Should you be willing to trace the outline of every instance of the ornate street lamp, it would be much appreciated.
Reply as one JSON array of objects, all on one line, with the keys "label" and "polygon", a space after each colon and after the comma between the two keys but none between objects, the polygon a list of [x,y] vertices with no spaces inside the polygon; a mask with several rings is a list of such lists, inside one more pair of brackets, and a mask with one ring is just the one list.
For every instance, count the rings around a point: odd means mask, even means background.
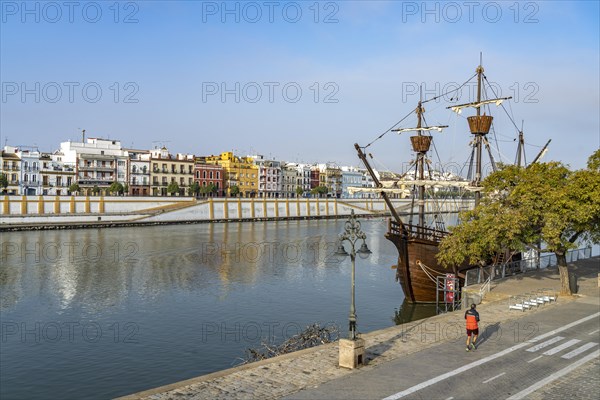
[{"label": "ornate street lamp", "polygon": [[[361,258],[366,259],[371,252],[368,248],[365,241],[366,235],[361,229],[361,224],[357,219],[353,209],[349,218],[346,222],[344,232],[339,235],[339,239],[340,241],[338,249],[335,254],[341,256],[346,256],[350,255],[352,264],[351,279],[351,302],[349,320],[349,339],[353,341],[357,339],[356,332],[355,293],[355,264],[356,254],[358,253]],[[342,242],[347,241],[351,244],[351,254],[347,253]],[[358,240],[362,240],[362,245],[358,251],[355,250],[355,245]]]}]

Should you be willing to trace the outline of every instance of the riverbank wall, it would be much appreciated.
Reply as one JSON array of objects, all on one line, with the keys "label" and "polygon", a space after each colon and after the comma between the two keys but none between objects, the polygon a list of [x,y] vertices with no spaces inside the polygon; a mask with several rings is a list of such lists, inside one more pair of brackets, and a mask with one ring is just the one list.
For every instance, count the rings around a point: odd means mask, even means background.
[{"label": "riverbank wall", "polygon": [[[127,226],[212,222],[277,220],[296,219],[319,219],[345,217],[353,211],[358,215],[366,217],[390,215],[387,205],[382,199],[336,199],[324,198],[264,199],[220,198],[198,199],[187,197],[141,197],[67,196],[4,196],[2,203],[2,213],[0,217],[0,231],[15,230],[50,229]],[[472,200],[453,200],[440,203],[427,200],[425,207],[426,213],[451,213],[472,207]],[[409,213],[416,205],[409,199],[391,200],[398,213]]]}]

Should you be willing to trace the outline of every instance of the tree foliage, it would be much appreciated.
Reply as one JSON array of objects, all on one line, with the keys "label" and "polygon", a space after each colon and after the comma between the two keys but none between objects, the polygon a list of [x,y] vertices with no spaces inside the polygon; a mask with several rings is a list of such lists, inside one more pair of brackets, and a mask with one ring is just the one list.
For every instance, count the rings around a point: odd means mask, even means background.
[{"label": "tree foliage", "polygon": [[167,187],[167,192],[172,195],[174,195],[179,192],[179,186],[176,181],[171,181]]},{"label": "tree foliage", "polygon": [[8,186],[8,180],[7,176],[3,173],[1,174],[0,175],[0,186],[4,192]]},{"label": "tree foliage", "polygon": [[70,185],[68,189],[71,193],[79,192],[80,190],[80,186],[76,183],[74,183]]},{"label": "tree foliage", "polygon": [[217,189],[215,185],[211,183],[209,184],[200,188],[200,193],[204,195],[208,195],[213,194],[217,192]]},{"label": "tree foliage", "polygon": [[124,191],[124,186],[119,182],[114,182],[110,185],[109,190],[110,193],[122,194]]},{"label": "tree foliage", "polygon": [[297,185],[296,192],[297,196],[299,197],[303,195],[304,193],[304,191],[302,187],[298,186]]},{"label": "tree foliage", "polygon": [[328,189],[326,186],[320,185],[322,186],[318,186],[312,189],[311,189],[310,193],[314,195],[318,195],[320,197],[321,195],[325,195],[328,193]]},{"label": "tree foliage", "polygon": [[200,186],[198,182],[196,181],[194,181],[190,186],[188,189],[188,194],[191,196],[197,196],[200,191]]},{"label": "tree foliage", "polygon": [[230,195],[234,197],[238,195],[240,192],[240,190],[238,186],[234,185],[230,187]]},{"label": "tree foliage", "polygon": [[577,242],[598,242],[600,238],[600,149],[589,158],[587,169],[572,171],[559,162],[537,163],[524,168],[513,166],[501,166],[499,171],[489,176],[483,183],[482,201],[475,209],[461,214],[462,223],[451,229],[452,233],[441,242],[437,260],[444,266],[459,265],[465,262],[474,264],[487,262],[494,255],[505,250],[522,251],[528,248],[535,248],[537,243],[543,243],[545,248],[539,250],[555,253],[558,261],[563,294],[570,294],[566,257],[566,252],[570,249],[577,247]]}]

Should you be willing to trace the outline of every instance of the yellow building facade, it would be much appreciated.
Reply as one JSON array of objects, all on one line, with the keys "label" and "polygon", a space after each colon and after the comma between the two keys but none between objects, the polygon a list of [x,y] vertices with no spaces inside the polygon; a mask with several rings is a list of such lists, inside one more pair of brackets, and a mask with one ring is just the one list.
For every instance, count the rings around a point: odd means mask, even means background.
[{"label": "yellow building facade", "polygon": [[254,164],[254,160],[250,157],[241,157],[235,156],[233,152],[224,152],[217,156],[208,156],[204,158],[207,164],[213,164],[222,166],[225,173],[225,188],[228,196],[233,196],[231,191],[234,186],[239,188],[239,196],[244,197],[256,197],[258,192],[258,167]]}]

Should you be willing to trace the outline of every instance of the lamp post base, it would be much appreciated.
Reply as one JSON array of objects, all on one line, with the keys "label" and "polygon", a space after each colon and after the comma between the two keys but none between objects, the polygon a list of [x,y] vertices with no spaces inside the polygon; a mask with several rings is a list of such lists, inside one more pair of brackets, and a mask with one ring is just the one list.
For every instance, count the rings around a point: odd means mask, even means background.
[{"label": "lamp post base", "polygon": [[346,339],[339,339],[339,366],[342,367],[352,369],[358,368],[360,366],[365,364],[365,343],[364,339],[358,338],[354,340]]}]

